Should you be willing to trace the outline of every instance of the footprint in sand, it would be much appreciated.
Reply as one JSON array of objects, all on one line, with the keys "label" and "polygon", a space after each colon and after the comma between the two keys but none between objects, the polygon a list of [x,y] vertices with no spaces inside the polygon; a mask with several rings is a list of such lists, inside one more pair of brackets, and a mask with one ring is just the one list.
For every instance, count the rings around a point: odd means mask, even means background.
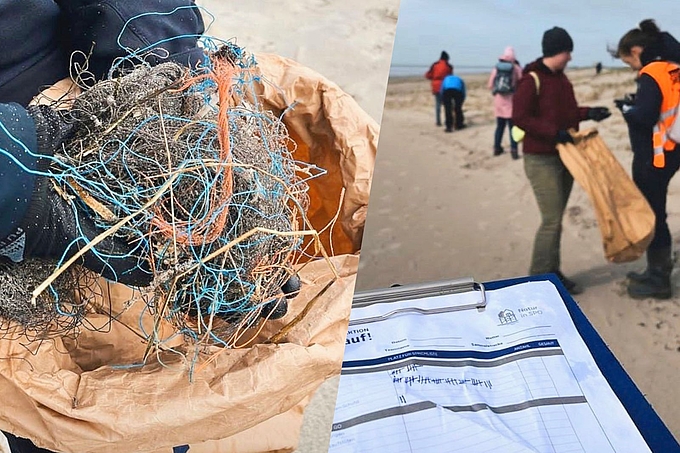
[{"label": "footprint in sand", "polygon": [[461,168],[470,169],[478,169],[482,167],[482,162],[477,161],[475,162],[471,162],[461,165]]},{"label": "footprint in sand", "polygon": [[579,205],[575,206],[572,206],[567,209],[567,215],[571,223],[574,225],[580,226],[585,229],[589,229],[597,227],[597,221],[592,218],[586,218],[583,209]]},{"label": "footprint in sand", "polygon": [[370,10],[365,14],[373,20],[380,20],[392,23],[397,21],[398,17],[398,8],[375,8]]},{"label": "footprint in sand", "polygon": [[612,289],[615,294],[621,298],[627,297],[627,280],[619,280],[621,281],[617,281],[613,289]]}]

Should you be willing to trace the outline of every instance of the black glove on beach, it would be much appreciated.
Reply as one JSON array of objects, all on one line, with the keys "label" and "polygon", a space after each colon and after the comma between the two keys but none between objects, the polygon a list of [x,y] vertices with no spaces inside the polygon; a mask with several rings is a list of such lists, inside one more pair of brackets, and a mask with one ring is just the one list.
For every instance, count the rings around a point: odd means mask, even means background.
[{"label": "black glove on beach", "polygon": [[608,108],[604,107],[593,107],[588,109],[587,115],[587,119],[592,120],[599,122],[611,116],[611,113]]},{"label": "black glove on beach", "polygon": [[[67,259],[73,256],[84,242],[76,239],[86,237],[89,241],[102,233],[83,207],[76,201],[72,202],[64,199],[54,188],[52,181],[47,177],[38,175],[23,219],[17,224],[17,228],[6,237],[0,240],[0,255],[4,255],[13,261],[19,262],[28,257]],[[95,247],[101,258],[91,250],[82,255],[82,265],[110,280],[134,286],[145,286],[151,283],[151,274],[147,261],[131,255],[133,248],[121,239],[110,236],[98,243]],[[37,138],[38,155],[50,157],[72,133],[73,127],[65,121],[60,113],[46,106],[31,106],[27,110],[30,117],[34,120]],[[50,160],[44,157],[38,161],[37,169],[44,172]]]},{"label": "black glove on beach", "polygon": [[568,131],[564,130],[559,130],[556,136],[556,142],[560,144],[570,143],[574,143],[574,140],[572,136]]}]

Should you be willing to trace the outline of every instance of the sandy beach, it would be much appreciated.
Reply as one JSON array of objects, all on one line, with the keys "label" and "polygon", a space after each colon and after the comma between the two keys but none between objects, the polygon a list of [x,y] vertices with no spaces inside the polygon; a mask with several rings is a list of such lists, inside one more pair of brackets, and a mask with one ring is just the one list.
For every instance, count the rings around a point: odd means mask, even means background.
[{"label": "sandy beach", "polygon": [[205,8],[206,35],[231,40],[249,52],[274,53],[294,60],[318,72],[336,83],[356,100],[366,112],[380,123],[399,7],[399,0],[349,0],[342,2],[331,2],[327,0],[307,0],[292,2],[277,0],[268,0],[256,2],[242,2],[210,0],[198,0],[197,4]]},{"label": "sandy beach", "polygon": [[[449,134],[435,126],[433,101],[428,81],[421,77],[389,79],[366,230],[356,290],[470,276],[481,282],[527,275],[534,234],[540,222],[539,212],[521,160],[513,161],[510,156],[507,132],[504,138],[505,155],[492,157],[494,122],[491,93],[486,89],[488,74],[464,76],[469,92],[464,107],[468,128]],[[625,273],[643,268],[644,260],[622,265],[609,264],[604,257],[601,238],[592,206],[584,190],[575,183],[563,222],[562,251],[563,272],[584,286],[586,292],[574,297],[591,322],[674,435],[680,439],[680,390],[669,384],[675,382],[680,360],[680,288],[675,274],[675,297],[669,301],[632,300],[625,293]],[[632,157],[625,121],[613,105],[613,99],[635,90],[634,73],[627,70],[605,70],[597,77],[593,69],[579,69],[568,72],[581,105],[610,107],[614,114],[602,123],[583,122],[581,129],[597,126],[601,136],[629,174]],[[676,177],[669,190],[669,222],[676,252],[680,247],[680,177]]]}]

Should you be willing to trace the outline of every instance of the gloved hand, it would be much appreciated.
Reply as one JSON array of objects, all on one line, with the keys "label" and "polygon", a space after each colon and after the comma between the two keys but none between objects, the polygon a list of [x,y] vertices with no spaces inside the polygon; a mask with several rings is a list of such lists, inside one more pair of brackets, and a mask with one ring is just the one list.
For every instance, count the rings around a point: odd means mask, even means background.
[{"label": "gloved hand", "polygon": [[288,306],[286,299],[290,299],[296,297],[299,293],[301,286],[301,281],[298,275],[296,274],[288,279],[281,288],[283,296],[275,299],[265,304],[261,310],[260,316],[272,320],[279,319],[286,315]]},{"label": "gloved hand", "polygon": [[588,120],[593,120],[599,122],[611,116],[611,113],[608,108],[604,107],[593,107],[588,109],[587,116]]},{"label": "gloved hand", "polygon": [[556,142],[560,144],[570,143],[574,143],[574,140],[572,136],[568,131],[564,130],[559,130],[556,136]]},{"label": "gloved hand", "polygon": [[633,107],[634,103],[634,94],[632,98],[628,98],[628,95],[622,99],[618,99],[614,100],[614,102],[616,106],[624,115]]},{"label": "gloved hand", "polygon": [[[59,259],[70,259],[84,243],[82,237],[92,240],[103,232],[95,224],[85,208],[77,200],[73,202],[65,199],[55,190],[52,182],[48,177],[39,176],[36,180],[26,213],[22,221],[18,223],[18,227],[5,238],[0,238],[0,254],[15,262],[19,262],[28,257],[37,257]],[[134,286],[148,286],[153,278],[147,261],[133,255],[134,248],[121,239],[109,236],[94,247],[101,257],[90,250],[83,255],[81,265],[110,280]],[[61,114],[47,106],[30,106],[27,111],[34,121],[37,135],[38,155],[51,156],[73,132],[72,126],[65,121]],[[45,158],[38,162],[38,168],[43,170],[48,166]]]}]

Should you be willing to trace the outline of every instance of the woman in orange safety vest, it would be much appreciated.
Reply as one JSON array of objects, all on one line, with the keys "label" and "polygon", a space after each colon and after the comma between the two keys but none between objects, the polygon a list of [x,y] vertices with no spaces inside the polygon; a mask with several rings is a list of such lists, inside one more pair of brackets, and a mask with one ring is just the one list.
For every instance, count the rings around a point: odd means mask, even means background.
[{"label": "woman in orange safety vest", "polygon": [[673,123],[678,113],[677,109],[680,102],[680,43],[667,32],[661,32],[654,20],[648,19],[641,22],[638,28],[629,31],[621,39],[616,50],[611,53],[638,72],[637,93],[615,101],[628,124],[631,146],[634,154],[632,168],[633,179],[653,210],[656,218],[654,236],[647,251],[647,269],[641,273],[629,272],[628,295],[639,299],[650,297],[660,299],[670,298],[672,294],[670,278],[673,266],[671,237],[667,222],[666,202],[669,182],[680,167],[680,146],[667,136],[667,131]]}]

